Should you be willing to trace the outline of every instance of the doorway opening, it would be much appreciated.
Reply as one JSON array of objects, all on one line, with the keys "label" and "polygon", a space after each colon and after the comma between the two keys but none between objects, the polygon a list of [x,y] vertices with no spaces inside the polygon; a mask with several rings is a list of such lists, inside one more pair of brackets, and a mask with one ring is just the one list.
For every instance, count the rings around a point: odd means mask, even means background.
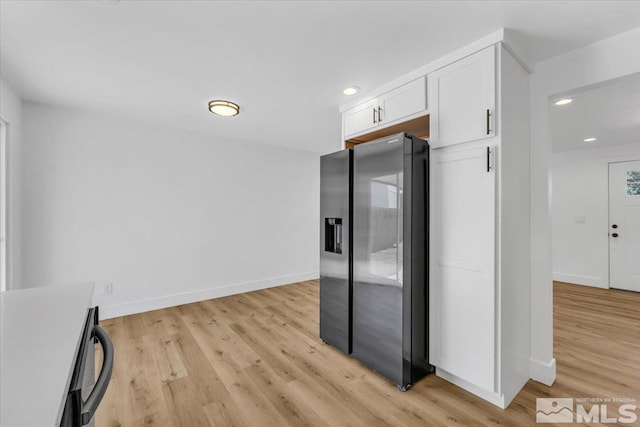
[{"label": "doorway opening", "polygon": [[[606,391],[604,396],[636,396],[637,388],[626,378],[636,378],[640,364],[637,357],[640,332],[640,256],[640,73],[551,96],[548,105],[552,150],[550,175],[553,279],[554,354],[556,361],[556,383],[569,384],[578,376],[589,376]],[[620,404],[611,404],[607,409],[614,414],[620,411]]]},{"label": "doorway opening", "polygon": [[552,253],[554,281],[606,289],[615,288],[640,291],[640,220],[640,195],[633,195],[640,182],[638,162],[640,158],[640,72],[627,76],[552,96],[549,100],[549,118],[552,143],[551,182]]}]

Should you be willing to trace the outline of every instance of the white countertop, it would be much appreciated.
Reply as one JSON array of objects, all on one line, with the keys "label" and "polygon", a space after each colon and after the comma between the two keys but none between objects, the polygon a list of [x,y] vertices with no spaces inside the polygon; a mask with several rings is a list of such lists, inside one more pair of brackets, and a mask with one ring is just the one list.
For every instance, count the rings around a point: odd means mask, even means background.
[{"label": "white countertop", "polygon": [[0,426],[5,427],[59,426],[79,344],[87,315],[92,302],[94,284],[87,283],[73,285],[55,286],[0,292]]}]

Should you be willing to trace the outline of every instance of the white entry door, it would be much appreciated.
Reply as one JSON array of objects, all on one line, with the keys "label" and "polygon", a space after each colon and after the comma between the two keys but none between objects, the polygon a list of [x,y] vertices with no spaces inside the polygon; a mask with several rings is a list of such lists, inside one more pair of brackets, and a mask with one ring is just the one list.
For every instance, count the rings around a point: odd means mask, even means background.
[{"label": "white entry door", "polygon": [[610,251],[610,287],[640,292],[640,161],[609,163],[609,211],[610,227],[609,231]]}]

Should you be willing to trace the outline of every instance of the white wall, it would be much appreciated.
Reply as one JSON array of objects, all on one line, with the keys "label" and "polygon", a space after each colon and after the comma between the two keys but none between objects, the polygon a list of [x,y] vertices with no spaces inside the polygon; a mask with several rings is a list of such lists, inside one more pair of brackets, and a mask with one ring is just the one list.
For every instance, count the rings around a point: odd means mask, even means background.
[{"label": "white wall", "polygon": [[537,63],[531,79],[531,264],[531,326],[531,378],[550,385],[555,379],[555,360],[553,356],[553,301],[552,278],[550,192],[551,142],[548,109],[550,96],[600,82],[634,73],[640,71],[640,55],[635,54],[640,43],[640,28],[603,40],[565,54]]},{"label": "white wall", "polygon": [[7,230],[8,270],[8,278],[7,289],[16,289],[22,286],[21,265],[21,207],[22,203],[21,190],[22,115],[22,107],[21,100],[8,83],[0,78],[0,117],[8,123],[7,134],[8,147],[8,192],[7,196],[8,206]]},{"label": "white wall", "polygon": [[[24,103],[24,283],[29,286],[88,281],[96,282],[95,303],[100,304],[103,316],[108,317],[314,278],[318,276],[319,155],[311,153],[173,131],[112,116],[29,103]],[[113,295],[101,295],[105,283],[114,283]]]},{"label": "white wall", "polygon": [[[638,143],[586,149],[556,153],[552,157],[552,234],[553,276],[554,280],[605,288],[609,288],[609,272],[608,173],[608,162],[631,160],[640,160],[640,141]],[[577,217],[584,217],[584,223],[577,223]]]}]

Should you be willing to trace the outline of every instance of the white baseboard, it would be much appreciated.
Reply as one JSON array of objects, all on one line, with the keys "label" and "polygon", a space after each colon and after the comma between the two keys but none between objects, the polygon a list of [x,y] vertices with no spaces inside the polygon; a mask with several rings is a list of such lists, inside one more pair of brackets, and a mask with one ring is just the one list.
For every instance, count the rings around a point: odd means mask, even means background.
[{"label": "white baseboard", "polygon": [[436,368],[436,375],[458,386],[503,409],[507,406],[503,395],[492,392],[479,387],[448,372],[440,368]]},{"label": "white baseboard", "polygon": [[149,311],[216,298],[284,285],[309,280],[317,279],[320,274],[316,271],[313,272],[301,273],[271,278],[258,281],[248,282],[176,294],[168,295],[120,304],[112,305],[101,305],[99,309],[100,319],[106,319]]},{"label": "white baseboard", "polygon": [[553,280],[556,281],[569,283],[587,286],[609,289],[608,283],[600,277],[573,274],[557,272],[553,272]]},{"label": "white baseboard", "polygon": [[556,361],[553,357],[550,362],[543,362],[530,358],[530,378],[536,381],[544,384],[550,386],[554,383],[556,376]]}]

